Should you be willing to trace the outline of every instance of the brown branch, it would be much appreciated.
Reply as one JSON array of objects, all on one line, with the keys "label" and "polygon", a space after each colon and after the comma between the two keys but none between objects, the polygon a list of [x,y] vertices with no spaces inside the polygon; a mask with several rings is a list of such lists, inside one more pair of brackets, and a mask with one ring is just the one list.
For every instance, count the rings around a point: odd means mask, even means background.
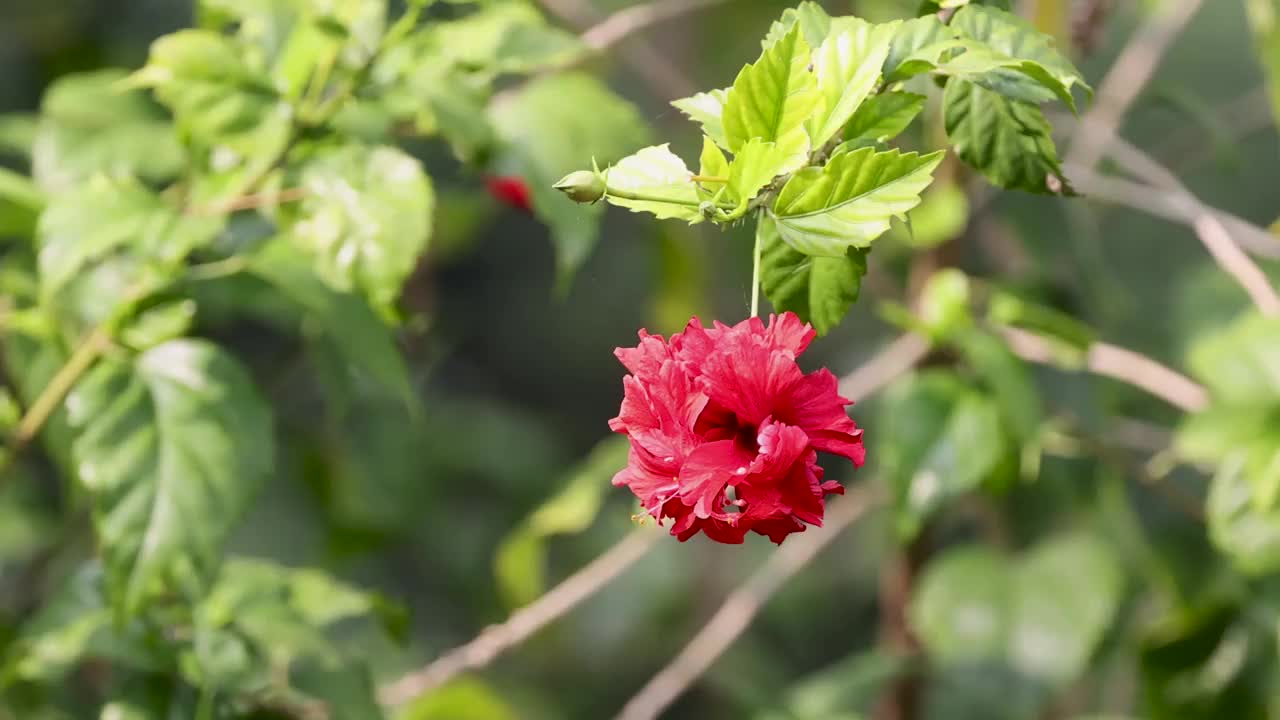
[{"label": "brown branch", "polygon": [[838,389],[842,395],[856,401],[881,389],[919,363],[928,354],[930,347],[928,341],[920,335],[913,333],[906,333],[895,340],[858,368],[841,378]]},{"label": "brown branch", "polygon": [[[637,42],[622,46],[617,51],[626,63],[659,97],[675,98],[691,95],[699,89],[671,57],[647,42]],[[596,31],[595,41],[608,40],[610,45],[620,43],[626,35],[617,35],[619,28],[629,30],[627,22],[617,22],[611,27],[609,18],[596,23],[596,12],[590,3],[585,0],[537,0],[545,9],[569,25],[579,28],[591,28],[585,32]],[[635,25],[635,29],[640,29],[652,23],[640,23]],[[620,12],[632,11],[634,17],[635,7]],[[691,9],[698,9],[693,2],[684,4],[695,6]],[[602,25],[606,30],[599,30]]]},{"label": "brown branch", "polygon": [[1201,7],[1203,0],[1169,0],[1162,4],[1158,15],[1136,31],[1099,86],[1096,102],[1082,120],[1082,127],[1071,146],[1066,159],[1069,164],[1094,168],[1115,136],[1122,120],[1134,101],[1153,75],[1161,59],[1171,44]]},{"label": "brown branch", "polygon": [[519,610],[503,623],[487,628],[471,641],[444,654],[426,666],[382,687],[379,692],[379,700],[384,706],[397,707],[441,686],[462,672],[485,667],[500,655],[523,642],[539,630],[568,612],[601,589],[647,554],[657,543],[662,536],[660,532],[650,529],[633,531],[604,553],[531,604]]},{"label": "brown branch", "polygon": [[[729,0],[656,0],[655,2],[635,5],[619,11],[593,26],[581,35],[581,39],[585,45],[598,51],[607,49],[636,33],[644,30],[653,25],[672,20],[683,15],[713,7]],[[544,0],[549,5],[555,3]]]},{"label": "brown branch", "polygon": [[833,503],[824,529],[812,529],[788,541],[772,554],[764,566],[730,594],[714,615],[671,662],[651,679],[622,709],[616,720],[653,720],[690,687],[750,625],[760,610],[779,589],[873,505],[870,495],[860,487]]},{"label": "brown branch", "polygon": [[[1087,355],[1087,368],[1091,373],[1120,381],[1138,388],[1187,412],[1197,412],[1208,405],[1208,392],[1193,380],[1143,355],[1107,343],[1097,342],[1090,346]],[[1013,352],[1028,361],[1053,365],[1055,358],[1053,347],[1040,336],[1015,328],[1004,328],[1003,333]]]}]

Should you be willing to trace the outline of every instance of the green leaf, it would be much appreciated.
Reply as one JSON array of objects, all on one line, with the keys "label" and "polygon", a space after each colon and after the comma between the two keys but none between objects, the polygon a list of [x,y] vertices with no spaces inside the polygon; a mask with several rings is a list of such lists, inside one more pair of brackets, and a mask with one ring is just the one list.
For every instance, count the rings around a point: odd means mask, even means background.
[{"label": "green leaf", "polygon": [[783,188],[773,209],[783,241],[805,254],[832,257],[843,257],[850,247],[866,248],[889,228],[891,219],[902,216],[920,202],[920,193],[932,180],[932,172],[944,157],[941,151],[924,156],[897,151],[877,152],[872,148],[864,148],[832,158],[824,168],[807,168],[796,173]]},{"label": "green leaf", "polygon": [[1018,16],[1000,9],[971,4],[961,9],[951,18],[950,27],[969,37],[1014,60],[1031,62],[1044,73],[1034,72],[1042,80],[1045,74],[1065,89],[1065,95],[1060,92],[1053,93],[1074,111],[1075,107],[1071,94],[1072,89],[1077,85],[1092,95],[1092,90],[1070,60],[1055,48],[1053,38]]},{"label": "green leaf", "polygon": [[396,715],[396,720],[515,720],[518,716],[515,710],[497,695],[488,685],[477,679],[464,676],[420,697],[407,705]]},{"label": "green leaf", "polygon": [[588,208],[576,204],[551,186],[570,172],[590,166],[594,158],[603,167],[628,154],[632,148],[648,144],[650,132],[635,108],[593,77],[582,73],[560,73],[537,78],[489,106],[489,117],[504,145],[505,156],[499,158],[494,170],[520,175],[531,189],[535,215],[549,226],[556,249],[557,281],[562,292],[576,270],[590,254],[598,236],[598,219],[604,207]]},{"label": "green leaf", "polygon": [[895,91],[883,93],[867,98],[855,111],[844,131],[846,142],[851,150],[866,144],[883,143],[895,137],[905,130],[922,110],[926,100],[925,96],[912,93]]},{"label": "green leaf", "polygon": [[764,292],[777,311],[791,311],[810,324],[821,335],[837,327],[859,295],[862,279],[866,272],[866,249],[850,248],[843,257],[817,257],[803,254],[781,240],[772,217],[766,215],[761,217],[757,232],[764,234],[761,279]]},{"label": "green leaf", "polygon": [[683,160],[670,151],[668,144],[643,149],[623,159],[604,172],[607,188],[605,198],[609,203],[630,209],[634,212],[649,212],[659,219],[680,219],[694,224],[704,219],[698,208],[701,202],[696,186],[691,179],[692,175]]},{"label": "green leaf", "polygon": [[953,269],[946,269],[933,274],[922,289],[918,303],[919,320],[926,331],[935,341],[948,341],[972,329],[973,321],[971,310],[971,292],[968,278],[963,272]]},{"label": "green leaf", "polygon": [[803,165],[810,149],[809,137],[803,125],[821,100],[815,76],[809,71],[811,48],[802,37],[799,27],[795,27],[765,51],[756,63],[748,65],[740,72],[728,94],[723,111],[723,124],[730,151],[737,152],[753,139],[774,142],[787,158],[781,172],[787,172]]},{"label": "green leaf", "polygon": [[503,540],[495,558],[495,572],[502,595],[510,607],[522,607],[545,593],[546,540],[553,536],[579,533],[589,527],[599,511],[613,475],[627,464],[629,445],[625,437],[613,436],[599,443],[584,460],[575,467],[559,492],[540,506],[514,531]]},{"label": "green leaf", "polygon": [[0,166],[0,238],[7,236],[30,236],[36,227],[37,219],[46,205],[46,196],[32,180]]},{"label": "green leaf", "polygon": [[869,709],[885,686],[909,668],[905,658],[877,650],[854,654],[807,676],[786,691],[785,705],[795,720],[837,720],[842,717],[852,720],[859,715],[839,715],[843,711]]},{"label": "green leaf", "polygon": [[1280,319],[1263,317],[1255,313],[1249,313],[1233,324],[1197,341],[1189,353],[1188,362],[1192,374],[1206,385],[1216,403],[1231,405],[1250,405],[1280,403]]},{"label": "green leaf", "polygon": [[888,55],[896,28],[895,24],[875,25],[856,18],[851,17],[837,19],[831,33],[813,55],[813,66],[822,100],[808,120],[809,134],[813,147],[821,147],[838,134],[875,88],[880,79],[880,69]]},{"label": "green leaf", "polygon": [[138,622],[116,623],[104,592],[103,570],[96,561],[79,568],[56,589],[22,630],[9,649],[0,683],[12,679],[51,682],[61,679],[81,663],[92,660],[108,660],[121,666],[139,670],[162,670],[171,662],[163,636]]},{"label": "green leaf", "polygon": [[1196,342],[1189,355],[1189,364],[1194,375],[1203,382],[1210,392],[1211,407],[1186,418],[1179,429],[1175,446],[1182,457],[1218,465],[1208,501],[1210,534],[1215,543],[1247,572],[1263,572],[1280,567],[1280,370],[1280,321],[1250,313],[1234,323]]},{"label": "green leaf", "polygon": [[399,298],[402,288],[429,244],[435,200],[431,183],[418,160],[395,148],[350,145],[329,151],[308,162],[301,171],[300,186],[306,193],[296,207],[297,215],[288,233],[292,240],[313,258],[317,273],[339,291],[362,291],[379,308],[390,308]]},{"label": "green leaf", "polygon": [[887,395],[882,412],[881,427],[882,446],[879,455],[883,464],[885,480],[892,489],[898,510],[898,531],[904,538],[914,537],[925,519],[952,499],[977,488],[1000,464],[1007,452],[1007,443],[1001,423],[999,408],[993,401],[953,374],[939,371],[930,371],[911,376],[896,384]]},{"label": "green leaf", "polygon": [[0,115],[0,154],[10,154],[27,160],[31,159],[37,133],[39,116],[33,113],[5,113]]},{"label": "green leaf", "polygon": [[172,272],[191,251],[212,241],[222,228],[223,218],[182,213],[136,182],[127,179],[115,180],[100,177],[74,191],[54,196],[38,222],[37,236],[42,297],[52,298],[62,292],[69,282],[93,263],[114,252],[126,252],[141,260],[159,264],[163,271]]},{"label": "green leaf", "polygon": [[206,146],[229,143],[238,149],[244,149],[236,139],[254,135],[255,128],[273,115],[290,113],[290,109],[263,80],[260,69],[250,66],[243,47],[233,38],[205,30],[183,30],[161,37],[153,43],[147,65],[132,76],[131,81],[134,86],[153,88],[158,99],[173,111],[179,128]]},{"label": "green leaf", "polygon": [[889,52],[882,67],[882,73],[886,83],[904,80],[914,75],[931,70],[944,50],[955,47],[955,34],[933,14],[927,16],[903,21],[897,25]]},{"label": "green leaf", "polygon": [[1029,368],[999,337],[985,332],[961,333],[954,341],[967,362],[976,372],[990,390],[1000,407],[1002,417],[1010,437],[1022,444],[1034,442],[1039,435],[1044,418],[1044,410]]},{"label": "green leaf", "polygon": [[1017,599],[1015,593],[1015,574],[1008,560],[992,548],[972,546],[951,550],[929,564],[911,598],[909,616],[912,627],[929,650],[930,656],[946,663],[960,663],[1002,657],[1008,644],[1012,612]]},{"label": "green leaf", "polygon": [[175,340],[155,347],[132,359],[103,361],[78,383],[67,401],[71,424],[79,431],[72,447],[80,482],[88,493],[114,605],[125,615],[136,612],[159,581],[193,571],[199,578],[211,578],[221,558],[222,544],[272,468],[274,447],[270,413],[241,366],[216,346],[200,340]]},{"label": "green leaf", "polygon": [[56,80],[45,93],[32,147],[32,175],[41,189],[51,192],[65,191],[94,175],[135,176],[150,182],[162,182],[175,177],[184,166],[186,157],[175,130],[162,109],[141,91],[129,90],[121,85],[127,73],[117,70],[100,70],[94,72],[68,75]]},{"label": "green leaf", "polygon": [[404,361],[386,324],[361,296],[337,291],[325,283],[310,269],[308,260],[289,242],[278,240],[269,243],[250,257],[248,272],[268,283],[291,303],[297,305],[304,313],[300,319],[300,329],[305,332],[319,332],[349,364],[406,402],[411,402],[413,391]]},{"label": "green leaf", "polygon": [[705,177],[728,177],[730,170],[730,164],[721,148],[708,136],[704,136],[703,148],[700,159],[700,167],[699,174]]},{"label": "green leaf", "polygon": [[143,351],[165,342],[184,336],[190,328],[195,319],[196,309],[195,301],[188,299],[163,302],[142,311],[120,331],[120,339],[133,350]]},{"label": "green leaf", "polygon": [[1017,559],[1009,559],[990,549],[976,546],[952,550],[928,566],[910,605],[910,621],[933,657],[947,663],[964,664],[987,660],[1001,660],[1024,675],[1038,678],[1060,686],[1069,683],[1087,669],[1089,660],[1112,622],[1123,595],[1123,576],[1109,548],[1092,536],[1074,532],[1045,541]]},{"label": "green leaf", "polygon": [[997,186],[1043,194],[1074,194],[1062,171],[1051,133],[1052,129],[1039,108],[1032,104],[1010,99],[959,78],[953,78],[947,85],[944,97],[946,130],[951,143],[962,160],[979,171]]},{"label": "green leaf", "polygon": [[377,699],[377,691],[368,667],[354,663],[335,666],[312,663],[301,663],[290,670],[290,682],[309,697],[320,701],[326,708],[329,718],[357,718],[361,720],[380,720],[386,716]]},{"label": "green leaf", "polygon": [[922,195],[921,204],[909,213],[907,225],[892,228],[891,233],[908,247],[919,249],[933,248],[959,237],[969,225],[970,211],[967,193],[953,181],[932,184]]},{"label": "green leaf", "polygon": [[731,197],[738,202],[738,208],[730,217],[740,216],[747,208],[748,203],[755,198],[764,187],[770,184],[781,171],[787,161],[785,153],[774,143],[753,139],[741,148],[734,157],[728,173],[728,187]]},{"label": "green leaf", "polygon": [[147,65],[130,77],[131,86],[153,88],[158,99],[172,110],[178,130],[199,150],[200,163],[207,166],[207,173],[201,175],[191,189],[191,199],[198,204],[212,204],[241,195],[272,166],[289,146],[296,110],[268,84],[265,69],[253,63],[254,58],[240,40],[207,30],[185,30],[160,37],[153,44]]},{"label": "green leaf", "polygon": [[671,104],[692,120],[700,124],[705,135],[720,147],[729,148],[729,143],[724,130],[722,116],[729,89],[715,89],[708,92],[699,93],[693,96],[672,101]]},{"label": "green leaf", "polygon": [[585,48],[577,36],[565,30],[548,24],[542,15],[529,3],[491,3],[460,19],[429,25],[427,52],[442,55],[457,66],[501,73],[530,73],[565,63],[583,52]]},{"label": "green leaf", "polygon": [[1019,328],[1036,334],[1057,346],[1061,352],[1080,356],[1082,362],[1089,348],[1097,339],[1095,330],[1068,314],[1054,308],[1034,302],[1009,291],[995,289],[988,302],[988,318],[996,324]]},{"label": "green leaf", "polygon": [[802,36],[811,48],[815,48],[822,44],[831,30],[833,20],[820,5],[812,0],[805,0],[796,7],[786,9],[779,20],[773,22],[762,44],[763,49],[768,50],[784,38],[794,28],[798,26]]},{"label": "green leaf", "polygon": [[1013,666],[1025,673],[1065,686],[1088,668],[1090,659],[1109,627],[1123,597],[1124,577],[1113,550],[1092,534],[1073,533],[1042,542],[1021,558],[1014,579],[1013,589],[1014,603],[1008,653]]}]

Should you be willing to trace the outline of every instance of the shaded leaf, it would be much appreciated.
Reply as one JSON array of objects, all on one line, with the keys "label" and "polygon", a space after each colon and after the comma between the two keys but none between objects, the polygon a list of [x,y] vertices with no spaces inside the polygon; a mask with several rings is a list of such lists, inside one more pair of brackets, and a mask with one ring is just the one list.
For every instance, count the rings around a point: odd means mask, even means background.
[{"label": "shaded leaf", "polygon": [[1036,105],[1006,98],[996,93],[959,78],[953,78],[947,85],[944,98],[946,130],[951,143],[962,160],[979,171],[994,184],[1009,189],[1019,189],[1042,194],[1075,194],[1062,172],[1048,121]]},{"label": "shaded leaf", "polygon": [[761,217],[757,232],[764,234],[761,277],[763,290],[776,310],[794,312],[803,320],[810,323],[819,334],[824,334],[837,327],[859,295],[862,279],[866,272],[866,249],[850,248],[843,257],[817,257],[804,254],[782,241],[773,219],[766,215]]},{"label": "shaded leaf", "polygon": [[24,176],[0,166],[0,238],[7,236],[30,236],[36,227],[37,220],[46,203],[46,198],[44,194],[33,181]]},{"label": "shaded leaf", "polygon": [[1053,37],[1041,32],[1029,22],[1005,10],[977,5],[970,5],[958,11],[951,19],[950,27],[1006,56],[1021,61],[1031,61],[1065,89],[1065,95],[1055,92],[1074,112],[1075,106],[1071,98],[1071,90],[1078,85],[1091,95],[1092,90],[1072,62],[1055,47]]},{"label": "shaded leaf", "polygon": [[389,328],[362,296],[336,291],[314,274],[307,259],[292,244],[278,240],[267,244],[250,258],[248,272],[267,282],[291,303],[296,304],[305,314],[306,322],[299,328],[304,331],[318,330],[327,341],[355,368],[406,402],[410,402],[413,394],[407,369]]},{"label": "shaded leaf", "polygon": [[902,133],[922,110],[926,100],[925,96],[912,93],[894,91],[883,93],[867,98],[857,109],[849,121],[844,131],[844,136],[850,150],[869,144],[886,142]]},{"label": "shaded leaf", "polygon": [[103,361],[78,383],[67,401],[71,423],[80,432],[72,445],[80,481],[89,495],[113,604],[125,615],[135,612],[156,583],[181,571],[208,581],[221,559],[222,544],[273,467],[273,437],[270,412],[237,362],[214,345],[200,340],[176,340],[156,346],[133,359]]}]

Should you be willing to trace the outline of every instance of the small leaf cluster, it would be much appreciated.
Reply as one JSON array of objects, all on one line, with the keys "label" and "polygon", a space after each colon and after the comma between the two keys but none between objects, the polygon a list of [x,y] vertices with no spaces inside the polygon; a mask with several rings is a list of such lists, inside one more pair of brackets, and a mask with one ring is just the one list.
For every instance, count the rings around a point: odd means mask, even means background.
[{"label": "small leaf cluster", "polygon": [[575,173],[557,186],[582,203],[599,200],[664,219],[731,224],[747,217],[756,219],[762,288],[777,310],[793,310],[823,334],[838,325],[857,298],[870,245],[918,205],[946,151],[905,151],[892,145],[924,109],[930,89],[940,85],[947,138],[957,156],[999,186],[1046,193],[1070,193],[1041,105],[1056,100],[1076,110],[1075,89],[1091,92],[1078,70],[1054,47],[1053,40],[1007,10],[977,4],[965,5],[944,21],[936,14],[876,25],[856,17],[830,17],[817,3],[807,2],[787,11],[768,31],[760,57],[740,71],[732,85],[672,102],[703,129],[703,146],[696,173],[665,144],[646,148],[600,171]]}]

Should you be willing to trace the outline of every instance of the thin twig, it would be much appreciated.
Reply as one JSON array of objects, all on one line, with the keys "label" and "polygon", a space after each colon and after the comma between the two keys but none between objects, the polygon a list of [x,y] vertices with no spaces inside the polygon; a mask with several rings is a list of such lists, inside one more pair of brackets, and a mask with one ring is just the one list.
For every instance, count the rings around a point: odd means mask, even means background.
[{"label": "thin twig", "polygon": [[[1092,373],[1127,383],[1188,412],[1203,410],[1208,404],[1208,392],[1198,383],[1144,355],[1106,343],[1097,342],[1090,346],[1087,355],[1087,369]],[[1028,361],[1053,365],[1055,359],[1054,349],[1048,341],[1035,334],[1015,328],[1004,328],[1003,333],[1013,352]]]},{"label": "thin twig", "polygon": [[188,209],[187,214],[204,216],[209,215],[217,215],[298,201],[306,197],[308,191],[304,188],[288,188],[283,190],[249,194],[234,198],[223,203],[207,207]]},{"label": "thin twig", "polygon": [[[1114,176],[1108,176],[1093,170],[1087,171],[1082,168],[1068,168],[1073,185],[1090,200],[1122,206],[1175,222],[1190,225],[1194,222],[1199,213],[1172,194],[1152,187],[1148,184],[1135,182]],[[1280,239],[1264,230],[1235,215],[1219,210],[1212,210],[1242,248],[1256,256],[1271,259],[1280,259]]]},{"label": "thin twig", "polygon": [[[1167,200],[1178,209],[1219,266],[1234,278],[1264,315],[1280,317],[1280,297],[1267,276],[1235,241],[1216,211],[1203,203],[1188,189],[1174,173],[1137,147],[1112,133],[1099,146],[1101,152],[1107,152],[1113,161],[1128,172],[1157,188],[1167,191]],[[1076,177],[1090,174],[1094,168],[1091,163],[1069,163],[1064,168],[1069,176]],[[1089,134],[1087,122],[1083,120],[1076,130],[1076,136]],[[1063,118],[1068,125],[1071,120]]]},{"label": "thin twig", "polygon": [[923,359],[930,349],[928,341],[920,335],[913,333],[906,333],[893,341],[869,360],[858,368],[841,378],[839,385],[840,394],[856,401],[882,388],[912,368]]},{"label": "thin twig", "polygon": [[22,416],[9,442],[5,459],[0,462],[0,478],[4,477],[4,472],[20,451],[36,437],[80,378],[88,371],[111,342],[111,323],[103,323],[90,332],[64,364],[54,375]]},{"label": "thin twig", "polygon": [[[672,58],[647,42],[634,42],[620,47],[617,51],[624,59],[628,68],[634,71],[659,97],[676,98],[691,95],[699,90],[697,85],[689,78]],[[609,23],[610,18],[596,23],[596,12],[589,2],[582,0],[538,0],[543,7],[569,25],[579,28],[591,28],[587,33]],[[612,44],[620,44],[626,35],[614,37],[605,36]],[[685,5],[697,9],[697,5],[688,1]],[[646,24],[638,24],[634,29],[642,29]],[[609,29],[609,35],[615,34],[618,30]],[[619,12],[635,11],[633,7]]]},{"label": "thin twig", "polygon": [[728,0],[659,0],[650,3],[634,5],[619,11],[587,30],[580,37],[585,45],[598,51],[606,50],[624,39],[653,25],[671,20],[683,15],[695,12],[728,2]]},{"label": "thin twig", "polygon": [[1076,136],[1067,155],[1067,163],[1092,169],[1098,163],[1116,133],[1123,118],[1140,92],[1147,84],[1167,49],[1201,7],[1203,0],[1169,0],[1162,4],[1160,13],[1136,31],[1099,86],[1096,102],[1082,120],[1081,130]]},{"label": "thin twig", "polygon": [[871,497],[864,489],[850,491],[848,496],[833,503],[824,529],[810,530],[785,543],[773,553],[763,567],[730,594],[712,617],[675,658],[649,681],[622,709],[616,720],[653,720],[691,686],[750,625],[759,611],[779,589],[873,505]]},{"label": "thin twig", "polygon": [[400,706],[442,685],[460,673],[485,667],[501,654],[518,645],[542,628],[567,613],[584,600],[601,589],[647,554],[657,543],[662,536],[660,532],[649,529],[631,532],[611,548],[537,600],[515,613],[503,623],[489,627],[468,643],[446,653],[423,668],[382,687],[379,693],[379,702],[388,707]]}]

